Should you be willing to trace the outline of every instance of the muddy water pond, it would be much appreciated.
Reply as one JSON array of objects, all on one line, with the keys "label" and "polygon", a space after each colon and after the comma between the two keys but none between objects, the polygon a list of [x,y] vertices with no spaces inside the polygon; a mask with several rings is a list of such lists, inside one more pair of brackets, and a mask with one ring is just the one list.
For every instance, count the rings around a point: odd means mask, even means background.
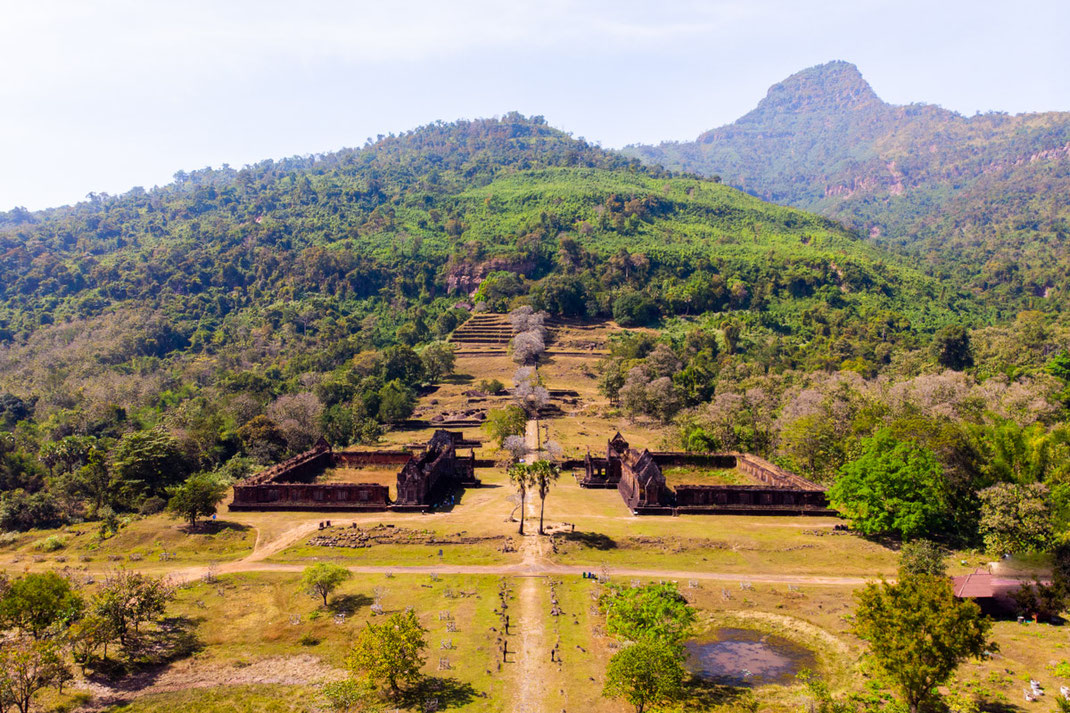
[{"label": "muddy water pond", "polygon": [[813,652],[785,638],[750,629],[736,628],[719,628],[706,637],[686,642],[689,655],[688,669],[699,678],[724,685],[755,687],[773,684],[788,685],[794,683],[796,674],[805,669],[816,669],[816,660]]}]

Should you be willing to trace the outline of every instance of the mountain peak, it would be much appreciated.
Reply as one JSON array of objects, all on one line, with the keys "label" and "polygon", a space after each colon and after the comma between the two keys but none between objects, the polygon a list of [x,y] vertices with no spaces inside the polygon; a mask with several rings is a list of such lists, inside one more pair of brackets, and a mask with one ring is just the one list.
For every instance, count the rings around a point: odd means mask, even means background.
[{"label": "mountain peak", "polygon": [[756,111],[763,114],[771,112],[782,113],[824,113],[851,110],[882,103],[856,66],[846,61],[833,61],[802,70],[769,88],[767,95],[759,104]]}]

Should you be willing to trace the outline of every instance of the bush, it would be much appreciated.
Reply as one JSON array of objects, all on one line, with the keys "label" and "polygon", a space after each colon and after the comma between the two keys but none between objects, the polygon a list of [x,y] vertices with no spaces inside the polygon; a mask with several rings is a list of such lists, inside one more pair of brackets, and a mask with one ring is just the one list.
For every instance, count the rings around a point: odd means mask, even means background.
[{"label": "bush", "polygon": [[638,293],[628,293],[616,299],[613,304],[613,318],[621,327],[640,326],[648,325],[658,318],[658,307],[648,298]]},{"label": "bush", "polygon": [[0,495],[0,529],[21,531],[37,528],[55,527],[64,523],[65,519],[55,498],[47,492],[28,493],[20,489]]},{"label": "bush", "polygon": [[162,512],[166,506],[166,502],[163,498],[156,496],[152,496],[145,500],[139,509],[139,514],[144,515],[153,515]]},{"label": "bush", "polygon": [[492,395],[497,395],[501,393],[506,389],[504,385],[499,379],[492,379],[488,380],[484,379],[478,383],[477,388],[481,392]]},{"label": "bush", "polygon": [[63,549],[66,545],[65,540],[59,536],[53,535],[38,541],[34,543],[33,548],[36,550],[44,552],[54,552]]}]

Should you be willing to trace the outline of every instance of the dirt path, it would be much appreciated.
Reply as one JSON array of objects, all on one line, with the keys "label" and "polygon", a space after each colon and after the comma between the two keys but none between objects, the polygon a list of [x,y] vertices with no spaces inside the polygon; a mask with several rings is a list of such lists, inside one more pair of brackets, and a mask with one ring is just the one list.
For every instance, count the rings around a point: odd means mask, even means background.
[{"label": "dirt path", "polygon": [[93,677],[74,686],[92,694],[93,700],[90,706],[78,709],[85,711],[102,710],[146,695],[200,688],[212,688],[220,686],[277,684],[282,685],[303,685],[342,678],[346,673],[330,666],[315,656],[304,654],[293,656],[276,656],[254,661],[243,667],[217,662],[203,663],[194,658],[150,669],[113,681]]},{"label": "dirt path", "polygon": [[[545,552],[545,538],[530,535],[525,537],[522,561],[518,564],[498,565],[437,565],[382,566],[352,565],[347,568],[357,574],[405,573],[422,574],[483,574],[497,576],[577,576],[584,572],[596,569],[594,565],[568,565],[552,562]],[[180,584],[200,579],[210,572],[217,575],[245,572],[280,572],[295,573],[303,571],[305,565],[272,563],[263,561],[294,544],[318,529],[318,522],[312,521],[297,525],[268,542],[258,540],[253,552],[243,559],[216,565],[205,565],[176,570],[167,575],[173,583]],[[710,581],[797,584],[840,586],[862,586],[868,578],[698,571],[610,567],[609,574],[629,578],[667,578],[681,580],[705,580]],[[537,496],[526,499],[527,527],[537,527],[538,506]]]},{"label": "dirt path", "polygon": [[540,442],[538,430],[539,428],[539,423],[535,418],[527,421],[525,432],[525,439],[529,454],[524,461],[529,463],[533,462],[537,459]]},{"label": "dirt path", "polygon": [[[513,689],[516,693],[513,705],[513,713],[544,713],[542,695],[545,689],[540,663],[544,661],[547,652],[545,639],[544,622],[539,601],[542,578],[538,575],[522,577],[519,588],[519,626],[520,640],[514,675],[515,681]],[[536,572],[543,557],[542,538],[537,535],[527,535],[523,544],[523,567]]]},{"label": "dirt path", "polygon": [[[585,572],[602,569],[599,565],[565,565],[548,562],[538,562],[532,565],[519,564],[505,565],[454,565],[372,566],[352,565],[347,567],[351,572],[359,574],[465,574],[499,576],[578,576]],[[637,578],[652,578],[685,580],[689,579],[713,581],[840,586],[861,586],[873,578],[713,572],[697,571],[608,567],[610,576]],[[216,574],[243,572],[280,572],[297,573],[304,570],[304,564],[249,563],[237,562],[215,569]],[[172,580],[189,581],[198,577],[182,579],[176,577],[180,572],[171,574]],[[200,568],[200,572],[206,572],[208,568]]]}]

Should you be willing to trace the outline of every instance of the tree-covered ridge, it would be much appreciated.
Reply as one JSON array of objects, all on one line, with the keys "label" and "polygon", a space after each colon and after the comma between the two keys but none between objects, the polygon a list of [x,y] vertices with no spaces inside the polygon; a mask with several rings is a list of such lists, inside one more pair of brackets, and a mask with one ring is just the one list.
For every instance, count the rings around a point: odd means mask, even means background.
[{"label": "tree-covered ridge", "polygon": [[993,304],[1010,300],[1022,307],[1043,296],[1062,305],[1070,293],[1062,245],[1070,231],[1070,208],[1065,197],[1070,180],[1070,114],[1053,112],[1012,116],[996,112],[968,117],[929,104],[894,106],[881,101],[852,64],[835,62],[798,72],[773,88],[757,108],[730,125],[707,132],[693,142],[631,147],[625,152],[653,163],[706,175],[718,174],[728,183],[766,199],[813,210],[851,225],[882,243],[907,250],[939,276],[988,294]]},{"label": "tree-covered ridge", "polygon": [[[687,279],[703,271],[729,281],[737,271],[754,298],[786,290],[795,299],[821,288],[894,294],[908,282],[915,291],[933,289],[826,220],[761,203],[713,182],[669,177],[551,129],[540,120],[510,115],[503,119],[433,125],[353,151],[234,169],[176,174],[176,183],[148,192],[138,189],[119,197],[99,196],[73,207],[26,215],[9,213],[6,220],[19,223],[0,232],[0,341],[26,345],[43,326],[85,323],[92,334],[95,322],[121,308],[140,336],[111,335],[98,359],[110,365],[134,357],[162,357],[176,350],[213,351],[212,343],[232,345],[256,334],[242,321],[247,316],[276,333],[283,323],[295,324],[303,341],[320,335],[334,342],[356,330],[346,320],[367,317],[387,294],[396,301],[428,303],[448,290],[451,271],[470,274],[473,290],[491,267],[515,267],[533,281],[558,273],[589,273],[598,281],[585,289],[583,309],[556,310],[608,314],[612,292],[639,286],[631,274]],[[619,278],[606,277],[602,259],[622,250],[639,251],[646,265]],[[581,246],[588,264],[562,265],[557,258],[563,241]],[[378,343],[409,317],[394,310],[399,319],[380,325]]]},{"label": "tree-covered ridge", "polygon": [[510,115],[501,119],[439,124],[335,154],[177,175],[173,184],[35,214],[8,213],[0,238],[0,423],[15,435],[2,445],[5,479],[0,518],[12,527],[62,518],[32,498],[61,493],[72,517],[102,510],[154,507],[191,472],[217,470],[237,456],[230,475],[303,449],[322,434],[335,444],[375,440],[383,427],[407,418],[419,389],[449,373],[453,360],[441,341],[476,308],[504,311],[526,304],[557,316],[615,320],[624,326],[662,323],[683,334],[701,323],[700,349],[707,360],[693,370],[689,403],[702,402],[720,369],[883,371],[896,354],[919,350],[946,323],[986,317],[971,297],[925,277],[828,219],[762,201],[711,180],[650,169],[550,128],[540,119]]}]

